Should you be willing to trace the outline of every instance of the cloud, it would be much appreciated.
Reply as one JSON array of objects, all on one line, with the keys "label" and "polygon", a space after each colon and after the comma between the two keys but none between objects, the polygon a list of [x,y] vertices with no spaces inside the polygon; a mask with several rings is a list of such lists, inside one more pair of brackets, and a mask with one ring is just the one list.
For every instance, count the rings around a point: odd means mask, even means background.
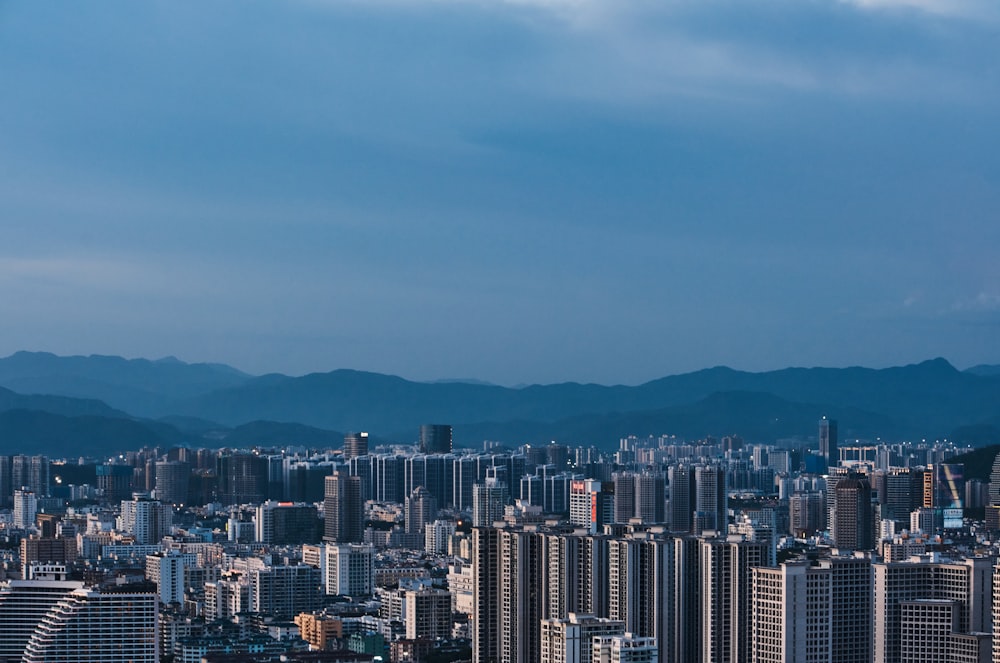
[{"label": "cloud", "polygon": [[974,296],[961,299],[955,302],[953,306],[953,310],[960,312],[982,313],[1000,311],[1000,293],[983,291]]}]

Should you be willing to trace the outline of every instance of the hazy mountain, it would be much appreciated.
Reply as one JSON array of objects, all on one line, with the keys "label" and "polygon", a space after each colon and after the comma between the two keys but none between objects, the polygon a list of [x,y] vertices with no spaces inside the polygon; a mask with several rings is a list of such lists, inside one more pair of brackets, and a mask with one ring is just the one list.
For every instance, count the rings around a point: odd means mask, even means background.
[{"label": "hazy mountain", "polygon": [[[513,422],[553,423],[580,417],[651,411],[677,406],[689,406],[717,393],[740,391],[770,394],[787,402],[817,404],[811,418],[837,411],[875,413],[882,419],[879,434],[888,437],[903,435],[944,436],[958,426],[985,423],[1000,414],[1000,381],[958,371],[942,358],[908,366],[884,369],[793,368],[761,373],[751,373],[720,367],[664,378],[634,387],[568,383],[551,385],[535,385],[519,389],[456,383],[435,384],[412,382],[393,376],[345,370],[313,374],[297,378],[270,376],[175,404],[175,412],[234,425],[262,418],[279,421],[294,421],[332,430],[413,431],[423,422],[442,421],[460,425]],[[707,418],[703,430],[708,431],[714,419]],[[813,435],[812,423],[802,431]]]},{"label": "hazy mountain", "polygon": [[106,404],[95,399],[48,395],[23,395],[0,386],[0,411],[13,410],[38,410],[66,416],[92,415],[116,418],[131,418],[128,414],[110,407]]},{"label": "hazy mountain", "polygon": [[42,453],[54,457],[102,456],[128,449],[137,449],[145,446],[168,445],[181,441],[177,437],[166,436],[135,420],[88,415],[82,416],[67,416],[35,410],[15,410],[0,411],[0,455],[24,453]]},{"label": "hazy mountain", "polygon": [[[161,439],[183,438],[193,444],[244,446],[289,443],[310,446],[340,446],[341,431],[364,430],[406,443],[415,441],[420,423],[447,422],[456,426],[456,443],[477,446],[486,438],[512,443],[557,440],[579,443],[612,444],[624,434],[676,434],[692,437],[738,433],[749,439],[765,441],[788,436],[815,436],[817,418],[824,414],[840,420],[842,437],[924,438],[961,436],[980,444],[1000,441],[992,437],[1000,427],[1000,379],[958,370],[942,359],[886,369],[791,368],[757,374],[720,367],[667,377],[636,386],[565,383],[514,388],[454,381],[427,383],[349,369],[296,377],[273,374],[252,378],[225,366],[185,363],[172,359],[153,362],[109,357],[56,357],[39,353],[19,353],[0,361],[0,381],[16,378],[22,384],[59,384],[94,399],[105,389],[122,402],[131,399],[140,406],[127,412],[162,419],[137,423]],[[22,395],[0,390],[0,410],[14,408],[47,410],[64,415],[128,416],[97,401]]]},{"label": "hazy mountain", "polygon": [[965,372],[981,376],[1000,377],[1000,365],[981,364],[968,368]]},{"label": "hazy mountain", "polygon": [[187,398],[241,384],[251,377],[231,367],[220,364],[188,364],[171,357],[153,361],[100,355],[62,357],[50,353],[21,351],[0,360],[0,385],[23,394],[48,394],[97,399],[135,415],[153,417],[171,413],[163,407],[172,399]]}]

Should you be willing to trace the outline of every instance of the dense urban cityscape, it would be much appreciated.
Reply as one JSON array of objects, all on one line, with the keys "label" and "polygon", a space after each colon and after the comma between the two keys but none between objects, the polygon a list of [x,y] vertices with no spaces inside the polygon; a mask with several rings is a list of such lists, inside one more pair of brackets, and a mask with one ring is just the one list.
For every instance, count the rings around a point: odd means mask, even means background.
[{"label": "dense urban cityscape", "polygon": [[956,457],[970,450],[945,442],[891,443],[840,440],[837,422],[823,417],[813,437],[754,445],[734,435],[718,439],[622,438],[615,453],[554,443],[509,449],[487,441],[480,450],[454,449],[450,425],[424,425],[414,445],[373,446],[366,433],[348,434],[338,450],[147,448],[108,459],[52,459],[39,455],[0,456],[0,511],[3,583],[0,587],[0,661],[180,662],[263,661],[472,661],[476,663],[914,662],[976,663],[1000,660],[992,645],[1000,580],[995,536],[1000,526],[1000,464],[989,481],[968,478]]}]

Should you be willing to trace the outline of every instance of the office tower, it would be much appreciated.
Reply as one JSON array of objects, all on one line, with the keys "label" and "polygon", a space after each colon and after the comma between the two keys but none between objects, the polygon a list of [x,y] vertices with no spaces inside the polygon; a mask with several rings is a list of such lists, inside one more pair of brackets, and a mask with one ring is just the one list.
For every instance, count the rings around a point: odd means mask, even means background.
[{"label": "office tower", "polygon": [[27,644],[36,629],[50,609],[69,593],[83,587],[83,583],[66,580],[66,565],[41,565],[32,567],[24,580],[12,580],[0,585],[0,662],[20,662]]},{"label": "office tower", "polygon": [[621,636],[596,636],[593,640],[591,662],[596,663],[656,663],[660,660],[657,645],[655,638],[635,636],[629,632]]},{"label": "office tower", "polygon": [[13,488],[26,488],[40,497],[48,496],[50,488],[49,475],[49,462],[46,456],[36,456],[16,455],[12,457],[11,478]]},{"label": "office tower", "polygon": [[[374,460],[372,456],[367,455],[350,459],[346,464],[348,472],[351,476],[358,476],[361,481],[362,500],[366,502],[374,499]],[[336,466],[328,474],[335,473],[340,466]]]},{"label": "office tower", "polygon": [[584,480],[573,480],[570,485],[569,503],[570,511],[570,524],[586,528],[592,534],[596,533],[606,524],[614,521],[614,500],[613,485],[603,486],[601,482],[590,479]]},{"label": "office tower", "polygon": [[568,462],[569,456],[568,449],[565,445],[557,444],[553,442],[545,447],[548,464],[554,465],[559,470],[565,470],[568,466]]},{"label": "office tower", "polygon": [[431,424],[426,424],[420,426],[420,442],[419,446],[421,453],[428,454],[446,454],[451,453],[453,446],[453,433],[451,425]]},{"label": "office tower", "polygon": [[826,511],[824,492],[819,491],[803,491],[793,493],[789,498],[790,533],[794,536],[800,538],[812,536],[825,529]]},{"label": "office tower", "polygon": [[472,523],[473,527],[485,527],[492,526],[494,522],[502,520],[505,507],[508,501],[507,488],[494,478],[487,478],[486,482],[473,484]]},{"label": "office tower", "polygon": [[158,601],[155,593],[124,585],[108,589],[80,588],[67,593],[43,618],[26,646],[23,661],[27,663],[159,663],[158,616]]},{"label": "office tower", "polygon": [[838,437],[837,422],[824,416],[819,423],[819,432],[818,434],[820,455],[825,459],[829,469],[839,465]]},{"label": "office tower", "polygon": [[155,464],[156,485],[155,490],[156,498],[163,503],[181,506],[189,503],[189,490],[191,475],[191,468],[188,463],[179,461],[160,461]]},{"label": "office tower", "polygon": [[965,486],[964,475],[964,466],[960,464],[935,463],[929,466],[924,473],[923,502],[924,508],[934,508],[937,526],[947,529],[960,529],[963,524],[962,519],[963,515]]},{"label": "office tower", "polygon": [[375,501],[391,503],[402,503],[405,498],[404,490],[405,476],[405,457],[393,454],[379,454],[372,457],[372,497]]},{"label": "office tower", "polygon": [[842,550],[873,550],[875,545],[875,525],[871,486],[866,476],[852,472],[837,483],[835,491],[836,505],[833,526],[833,535],[836,546]]},{"label": "office tower", "polygon": [[326,579],[325,590],[328,595],[368,596],[374,592],[374,547],[369,544],[353,544],[326,545],[325,549]]},{"label": "office tower", "polygon": [[685,465],[675,465],[668,468],[669,498],[669,523],[671,532],[688,533],[693,530],[693,514],[696,501],[695,489],[696,485],[693,468]]},{"label": "office tower", "polygon": [[418,589],[409,589],[404,591],[404,619],[405,635],[406,639],[427,638],[433,640],[450,638],[452,626],[451,596],[450,591],[428,587],[423,587]]},{"label": "office tower", "polygon": [[534,506],[540,507],[544,510],[543,478],[538,475],[526,475],[520,479],[520,494],[522,503]]},{"label": "office tower", "polygon": [[316,507],[311,504],[277,502],[270,499],[257,507],[255,519],[255,542],[279,545],[299,545],[316,542],[321,538],[320,521]]},{"label": "office tower", "polygon": [[103,464],[96,466],[97,486],[103,493],[104,499],[110,502],[118,502],[128,499],[132,493],[133,469],[130,465],[110,464]]},{"label": "office tower", "polygon": [[426,525],[436,519],[438,510],[437,501],[425,487],[419,485],[405,501],[405,531],[409,534],[423,534]]},{"label": "office tower", "polygon": [[878,491],[878,499],[882,507],[882,515],[886,519],[904,523],[909,523],[910,513],[921,506],[921,494],[922,488],[921,473],[909,468],[892,468],[879,477],[879,481],[882,485],[882,489]]},{"label": "office tower", "polygon": [[345,460],[367,455],[369,454],[368,435],[367,431],[358,433],[348,433],[344,439],[344,450],[343,452]]},{"label": "office tower", "polygon": [[183,605],[184,600],[185,578],[185,567],[195,565],[194,554],[184,554],[174,550],[151,554],[146,556],[146,578],[157,585],[157,594],[161,603],[166,604],[175,603]]},{"label": "office tower", "polygon": [[728,523],[728,512],[726,476],[726,471],[718,465],[700,466],[695,469],[695,492],[696,500],[693,521],[693,533],[700,534],[707,531],[726,532]]},{"label": "office tower", "polygon": [[675,595],[674,555],[675,549],[672,540],[654,536],[637,534],[629,538],[616,538],[608,540],[608,618],[624,621],[626,632],[637,636],[653,638],[659,651],[659,658],[664,661],[673,661],[675,654],[674,646],[675,620],[673,599]]},{"label": "office tower", "polygon": [[134,499],[121,501],[121,513],[117,527],[121,531],[133,535],[137,544],[144,545],[158,544],[171,531],[173,515],[172,508],[157,501],[138,496]]},{"label": "office tower", "polygon": [[[930,556],[908,561],[873,563],[874,579],[874,663],[906,663],[923,654],[914,649],[923,639],[926,653],[936,655],[938,661],[960,660],[956,652],[972,643],[968,638],[942,638],[942,620],[949,620],[949,633],[956,636],[987,632],[991,627],[993,564],[991,558],[979,557],[955,561],[934,561]],[[954,607],[945,613],[931,609],[935,603],[940,606],[950,604]],[[988,655],[981,648],[970,661],[982,660]],[[953,653],[940,654],[942,645]],[[977,641],[979,647],[988,649],[988,644]],[[906,639],[916,640],[905,644]]]},{"label": "office tower", "polygon": [[576,477],[569,473],[563,473],[545,476],[543,480],[543,510],[546,513],[557,514],[568,514],[569,510],[569,491],[571,483]]},{"label": "office tower", "polygon": [[359,543],[363,540],[364,530],[364,503],[361,497],[361,477],[348,475],[342,468],[334,474],[326,477],[324,506],[325,528],[324,540],[333,543]]},{"label": "office tower", "polygon": [[324,497],[324,478],[332,473],[334,465],[329,461],[315,462],[293,457],[283,459],[282,463],[283,481],[283,496],[286,501],[295,502],[313,503],[322,501]]},{"label": "office tower", "polygon": [[219,481],[219,500],[223,505],[244,504],[259,504],[265,500],[268,482],[268,465],[266,459],[255,454],[247,452],[226,452],[219,457],[218,473]]},{"label": "office tower", "polygon": [[744,541],[741,536],[734,535],[728,537],[702,540],[700,554],[702,612],[702,627],[704,635],[703,663],[749,663],[751,659],[750,643],[751,635],[751,568],[765,564],[767,551],[764,543]]},{"label": "office tower", "polygon": [[621,636],[625,634],[623,621],[595,617],[594,615],[570,613],[565,619],[544,619],[541,624],[541,656],[540,663],[591,663],[593,659],[593,639],[604,636]]},{"label": "office tower", "polygon": [[248,572],[250,611],[281,619],[290,620],[294,615],[319,609],[321,602],[321,571],[311,566],[310,565],[271,566],[260,569],[253,569]]},{"label": "office tower", "polygon": [[37,513],[37,498],[35,493],[30,490],[15,490],[13,500],[13,524],[15,528],[26,529],[35,527],[35,521]]},{"label": "office tower", "polygon": [[477,463],[473,456],[464,455],[455,457],[453,461],[453,489],[452,506],[458,510],[472,509],[473,499],[473,485],[481,480],[477,475]]},{"label": "office tower", "polygon": [[404,463],[404,494],[409,495],[419,486],[425,487],[436,500],[439,506],[445,506],[451,503],[453,496],[453,468],[454,456],[448,455],[429,455],[419,454],[405,458]]}]

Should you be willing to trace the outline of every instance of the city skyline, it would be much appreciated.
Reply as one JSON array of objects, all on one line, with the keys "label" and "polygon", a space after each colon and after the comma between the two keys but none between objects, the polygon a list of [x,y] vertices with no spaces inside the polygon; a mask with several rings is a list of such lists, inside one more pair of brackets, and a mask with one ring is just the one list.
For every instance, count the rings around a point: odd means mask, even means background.
[{"label": "city skyline", "polygon": [[402,375],[412,379],[473,378],[504,384],[569,381],[631,384],[715,365],[755,371],[789,366],[899,366],[943,355],[960,366],[1000,362],[995,342],[1000,321],[1000,272],[996,265],[1000,89],[990,64],[1000,59],[1000,10],[987,1],[887,0],[753,3],[604,3],[591,0],[384,2],[102,4],[55,8],[8,2],[0,16],[0,71],[4,76],[0,250],[0,355],[23,349],[221,361],[250,372],[299,374],[342,367]]}]

